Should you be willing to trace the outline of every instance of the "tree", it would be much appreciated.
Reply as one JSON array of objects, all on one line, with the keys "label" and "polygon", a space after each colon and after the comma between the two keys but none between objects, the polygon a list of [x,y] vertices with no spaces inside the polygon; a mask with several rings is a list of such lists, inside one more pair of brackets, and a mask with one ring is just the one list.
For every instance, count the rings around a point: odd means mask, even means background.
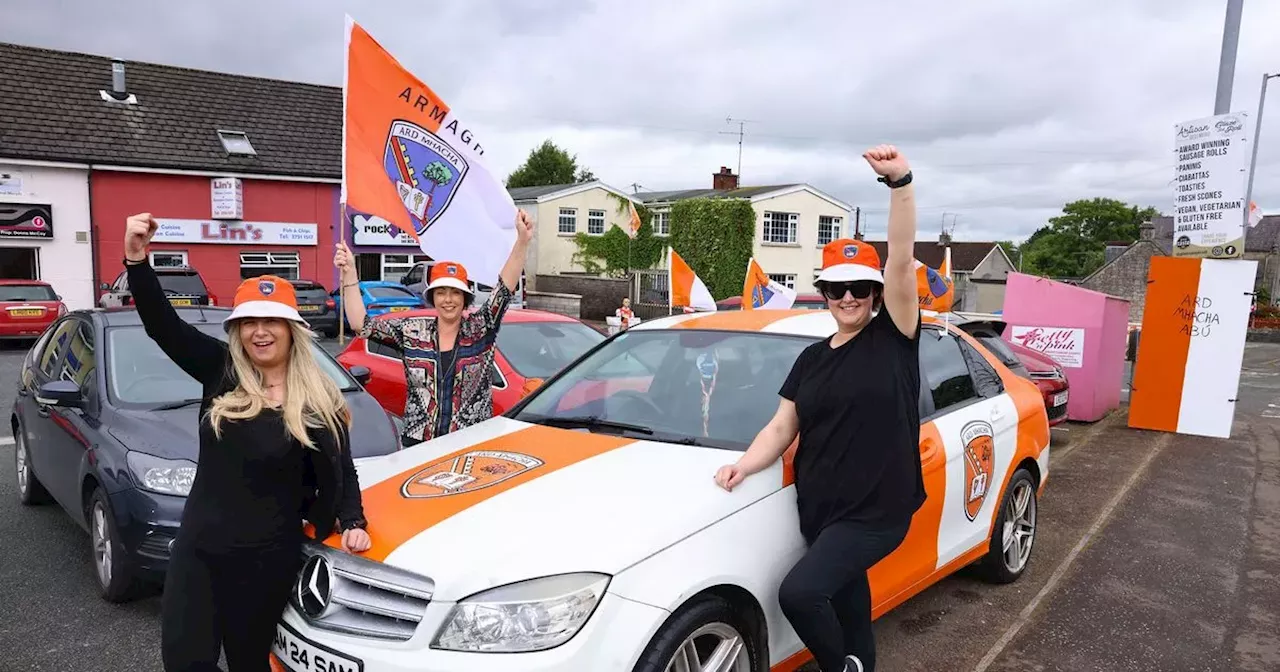
[{"label": "tree", "polygon": [[442,161],[434,161],[427,166],[422,173],[422,177],[432,183],[432,187],[428,193],[433,195],[436,188],[444,184],[448,184],[453,178],[453,172]]},{"label": "tree", "polygon": [[[573,258],[574,263],[581,265],[587,273],[621,277],[629,270],[651,268],[660,261],[667,248],[667,239],[654,235],[651,219],[653,214],[642,204],[635,204],[636,209],[642,223],[635,239],[630,239],[622,228],[611,225],[603,235],[590,235],[580,231],[573,237],[578,249]],[[629,214],[631,201],[610,192],[607,194],[616,201],[618,214]]]},{"label": "tree", "polygon": [[525,162],[508,176],[506,183],[507,188],[569,184],[589,181],[595,177],[587,168],[579,169],[575,155],[571,155],[548,139],[530,152]]},{"label": "tree", "polygon": [[707,286],[714,300],[718,300],[741,294],[747,265],[752,255],[757,214],[749,200],[743,199],[697,198],[677,201],[670,211],[670,244]]},{"label": "tree", "polygon": [[1104,264],[1106,244],[1113,243],[1128,245],[1138,238],[1141,224],[1161,215],[1154,207],[1138,207],[1114,199],[1095,198],[1066,203],[1061,215],[1050,218],[1048,224],[1035,231],[1020,247],[1024,272],[1050,277],[1082,278],[1088,275]]}]

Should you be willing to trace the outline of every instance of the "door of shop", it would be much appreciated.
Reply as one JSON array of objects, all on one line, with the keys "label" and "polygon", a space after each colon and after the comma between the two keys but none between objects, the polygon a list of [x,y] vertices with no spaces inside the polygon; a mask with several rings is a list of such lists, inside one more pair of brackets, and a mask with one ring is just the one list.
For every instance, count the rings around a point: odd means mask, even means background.
[{"label": "door of shop", "polygon": [[39,269],[38,248],[0,247],[0,278],[7,279],[22,279],[35,280],[39,279]]}]

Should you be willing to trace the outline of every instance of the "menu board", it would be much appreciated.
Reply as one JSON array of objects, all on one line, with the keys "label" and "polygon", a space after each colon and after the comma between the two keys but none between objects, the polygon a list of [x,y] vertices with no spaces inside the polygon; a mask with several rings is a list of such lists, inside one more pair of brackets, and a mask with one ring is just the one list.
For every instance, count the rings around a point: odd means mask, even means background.
[{"label": "menu board", "polygon": [[1236,258],[1243,254],[1245,212],[1244,202],[1249,155],[1247,129],[1247,113],[1230,113],[1181,123],[1175,126],[1175,153],[1173,257]]}]

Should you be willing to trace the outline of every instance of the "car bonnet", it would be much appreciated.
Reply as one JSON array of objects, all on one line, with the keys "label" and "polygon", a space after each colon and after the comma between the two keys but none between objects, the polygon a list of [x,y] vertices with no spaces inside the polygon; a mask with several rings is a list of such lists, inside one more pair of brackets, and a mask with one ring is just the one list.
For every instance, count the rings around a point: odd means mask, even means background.
[{"label": "car bonnet", "polygon": [[[741,457],[739,452],[642,440],[527,424],[500,416],[466,429],[359,465],[363,504],[373,545],[363,556],[432,578],[437,587],[436,599],[450,601],[511,582],[566,572],[589,571],[614,574],[784,487],[781,463],[752,476],[730,493],[713,483],[716,469]],[[339,539],[334,536],[325,543],[338,547]]]}]

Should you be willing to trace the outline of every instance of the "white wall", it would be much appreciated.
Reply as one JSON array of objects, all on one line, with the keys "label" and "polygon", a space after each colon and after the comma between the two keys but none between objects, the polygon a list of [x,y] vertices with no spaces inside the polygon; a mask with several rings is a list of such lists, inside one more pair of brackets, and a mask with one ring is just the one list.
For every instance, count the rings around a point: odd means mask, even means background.
[{"label": "white wall", "polygon": [[[0,172],[21,180],[21,194],[0,194],[0,202],[51,204],[54,236],[50,239],[0,238],[0,247],[38,247],[39,278],[50,283],[71,310],[94,307],[93,266],[93,250],[90,233],[90,214],[87,170],[75,168],[57,168],[7,164],[0,160]],[[83,232],[83,242],[77,242],[77,232]]]},{"label": "white wall", "polygon": [[[850,212],[807,191],[797,191],[786,195],[756,200],[753,204],[756,214],[756,227],[752,253],[766,274],[792,274],[796,275],[795,290],[799,293],[811,293],[815,291],[813,283],[815,270],[821,268],[822,246],[818,244],[818,225],[820,216],[840,217],[839,237],[852,237],[850,217]],[[769,211],[798,213],[796,242],[789,244],[780,244],[763,241],[764,231],[764,214]]]},{"label": "white wall", "polygon": [[533,247],[536,251],[536,259],[527,266],[542,274],[559,274],[565,272],[580,272],[584,270],[583,266],[573,263],[573,256],[579,251],[573,234],[562,234],[558,231],[560,207],[576,209],[576,231],[587,233],[589,210],[604,210],[605,231],[614,226],[625,227],[629,225],[629,214],[625,209],[619,213],[619,202],[611,193],[599,186],[579,193],[548,200],[539,204],[522,203],[518,206],[535,217],[536,235]]}]

